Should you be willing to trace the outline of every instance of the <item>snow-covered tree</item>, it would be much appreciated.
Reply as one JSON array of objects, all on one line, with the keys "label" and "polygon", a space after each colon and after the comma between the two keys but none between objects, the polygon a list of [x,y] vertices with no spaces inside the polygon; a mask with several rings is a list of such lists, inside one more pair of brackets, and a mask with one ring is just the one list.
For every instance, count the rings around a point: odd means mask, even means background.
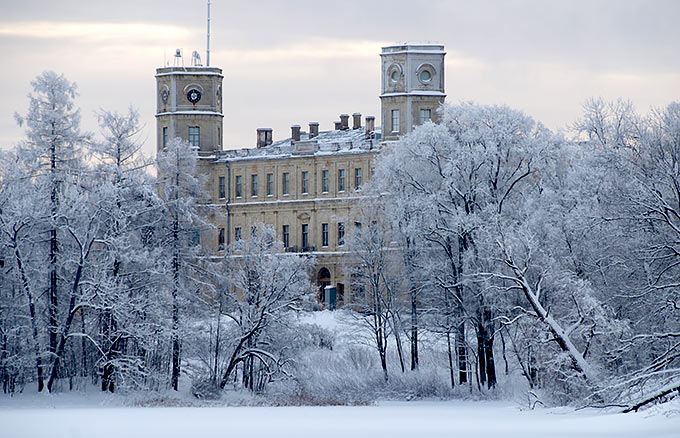
[{"label": "snow-covered tree", "polygon": [[315,260],[307,256],[284,252],[283,244],[275,239],[275,232],[271,226],[255,224],[249,235],[231,245],[227,259],[228,281],[221,299],[225,300],[224,313],[233,323],[232,338],[226,347],[228,351],[225,370],[219,382],[219,387],[224,388],[236,371],[238,365],[242,363],[244,387],[259,392],[277,373],[281,372],[283,363],[272,339],[279,330],[278,325],[285,324],[286,313],[300,309],[303,303],[314,296],[314,288],[310,281],[309,272]]}]

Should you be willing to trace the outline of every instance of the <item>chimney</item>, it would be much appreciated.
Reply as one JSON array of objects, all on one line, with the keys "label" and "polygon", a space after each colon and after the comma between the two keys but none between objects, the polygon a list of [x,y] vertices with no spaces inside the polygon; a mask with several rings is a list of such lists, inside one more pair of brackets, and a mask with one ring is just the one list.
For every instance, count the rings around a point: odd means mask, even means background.
[{"label": "chimney", "polygon": [[334,129],[337,130],[341,130],[342,128],[342,123],[339,121],[335,121],[334,124]]},{"label": "chimney", "polygon": [[353,124],[352,129],[357,129],[361,128],[361,114],[359,113],[353,113],[352,118],[353,116]]},{"label": "chimney", "polygon": [[309,139],[311,139],[318,136],[319,132],[319,123],[317,122],[309,122]]},{"label": "chimney", "polygon": [[345,129],[349,129],[349,115],[345,114],[341,114],[340,117],[341,122],[341,126],[340,129],[347,130]]},{"label": "chimney", "polygon": [[257,128],[257,140],[256,144],[257,148],[260,148],[268,145],[272,143],[272,128]]},{"label": "chimney", "polygon": [[373,138],[374,136],[375,124],[375,116],[366,116],[366,138]]},{"label": "chimney", "polygon": [[291,128],[291,141],[300,141],[300,133],[301,129],[300,125],[292,125]]}]

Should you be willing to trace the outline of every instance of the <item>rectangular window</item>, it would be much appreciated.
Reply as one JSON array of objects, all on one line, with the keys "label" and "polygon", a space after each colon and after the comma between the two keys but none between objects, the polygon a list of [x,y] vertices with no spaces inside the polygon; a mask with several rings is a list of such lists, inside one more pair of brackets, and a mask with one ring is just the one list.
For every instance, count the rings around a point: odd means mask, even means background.
[{"label": "rectangular window", "polygon": [[355,227],[357,230],[361,230],[362,226],[362,223],[357,221],[357,222],[354,223]]},{"label": "rectangular window", "polygon": [[400,131],[399,129],[400,119],[399,111],[400,110],[396,109],[391,111],[392,121],[392,133],[399,133]]},{"label": "rectangular window", "polygon": [[242,176],[238,175],[235,178],[235,197],[237,198],[241,198],[242,196]]},{"label": "rectangular window", "polygon": [[219,195],[219,199],[224,199],[226,195],[225,186],[225,177],[220,176],[219,179],[218,187]]},{"label": "rectangular window", "polygon": [[362,168],[355,168],[354,180],[355,186],[355,190],[359,190],[362,183]]},{"label": "rectangular window", "polygon": [[273,191],[274,185],[273,187],[274,182],[273,175],[272,173],[268,173],[266,177],[266,181],[267,189],[266,187],[267,192],[267,196],[273,196]]},{"label": "rectangular window", "polygon": [[308,194],[309,184],[309,172],[305,171],[303,171],[301,177],[302,175],[302,194]]},{"label": "rectangular window", "polygon": [[323,223],[322,226],[322,245],[323,247],[327,247],[328,246],[329,234],[328,225],[327,223]]},{"label": "rectangular window", "polygon": [[308,224],[302,224],[301,226],[302,240],[302,251],[306,251],[309,245],[308,236],[308,228],[309,228]]},{"label": "rectangular window", "polygon": [[253,174],[252,176],[251,174],[251,193],[252,197],[257,197],[258,195],[258,176],[257,174]]},{"label": "rectangular window", "polygon": [[220,146],[222,145],[222,142],[221,129],[219,126],[217,129],[217,145]]},{"label": "rectangular window", "polygon": [[338,172],[338,191],[342,193],[345,189],[345,170],[343,169],[339,169]]},{"label": "rectangular window", "polygon": [[167,127],[163,127],[162,130],[162,146],[164,149],[167,145],[168,137],[168,129]]},{"label": "rectangular window", "polygon": [[286,249],[290,246],[290,240],[289,225],[283,225],[282,228],[282,232],[283,244]]},{"label": "rectangular window", "polygon": [[339,224],[338,222],[338,237],[337,242],[338,240],[338,246],[343,246],[344,244],[344,240],[345,230],[344,223],[340,222]]},{"label": "rectangular window", "polygon": [[289,190],[290,176],[288,172],[284,172],[282,176],[282,191],[283,195],[289,195]]},{"label": "rectangular window", "polygon": [[188,127],[189,131],[188,140],[191,146],[195,148],[199,148],[200,146],[200,128],[198,127]]},{"label": "rectangular window", "polygon": [[190,245],[193,246],[199,246],[200,244],[200,234],[198,230],[195,230],[191,233],[190,238]]},{"label": "rectangular window", "polygon": [[235,227],[234,230],[234,235],[235,241],[240,241],[242,237],[242,231],[241,227]]},{"label": "rectangular window", "polygon": [[329,189],[328,170],[322,170],[322,192],[324,193],[328,193]]},{"label": "rectangular window", "polygon": [[224,250],[225,248],[225,229],[223,228],[219,228],[218,239],[218,250]]},{"label": "rectangular window", "polygon": [[423,124],[431,120],[431,110],[429,109],[420,109],[420,124]]}]

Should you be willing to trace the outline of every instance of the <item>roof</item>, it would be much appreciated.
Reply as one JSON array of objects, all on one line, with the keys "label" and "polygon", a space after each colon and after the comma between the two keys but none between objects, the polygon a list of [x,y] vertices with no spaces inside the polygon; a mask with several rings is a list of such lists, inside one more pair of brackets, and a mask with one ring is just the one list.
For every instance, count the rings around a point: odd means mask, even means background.
[{"label": "roof", "polygon": [[219,151],[214,158],[220,162],[227,162],[260,159],[272,159],[291,158],[305,156],[317,156],[347,154],[360,154],[379,151],[381,134],[380,128],[375,128],[373,138],[366,139],[366,127],[352,129],[325,131],[321,131],[318,136],[310,139],[308,132],[301,132],[299,141],[292,141],[292,137],[274,142],[267,146],[259,148],[248,148],[233,150]]}]

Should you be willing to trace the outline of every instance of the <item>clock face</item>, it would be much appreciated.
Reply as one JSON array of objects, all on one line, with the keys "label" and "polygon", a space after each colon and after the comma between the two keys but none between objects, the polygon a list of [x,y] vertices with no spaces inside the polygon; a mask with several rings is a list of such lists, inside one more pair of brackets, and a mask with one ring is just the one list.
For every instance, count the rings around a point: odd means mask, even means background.
[{"label": "clock face", "polygon": [[199,90],[195,89],[190,89],[187,94],[187,98],[192,104],[196,104],[201,98],[201,93]]},{"label": "clock face", "polygon": [[166,104],[167,104],[169,95],[169,93],[167,89],[163,89],[161,92],[161,98],[163,103]]}]

